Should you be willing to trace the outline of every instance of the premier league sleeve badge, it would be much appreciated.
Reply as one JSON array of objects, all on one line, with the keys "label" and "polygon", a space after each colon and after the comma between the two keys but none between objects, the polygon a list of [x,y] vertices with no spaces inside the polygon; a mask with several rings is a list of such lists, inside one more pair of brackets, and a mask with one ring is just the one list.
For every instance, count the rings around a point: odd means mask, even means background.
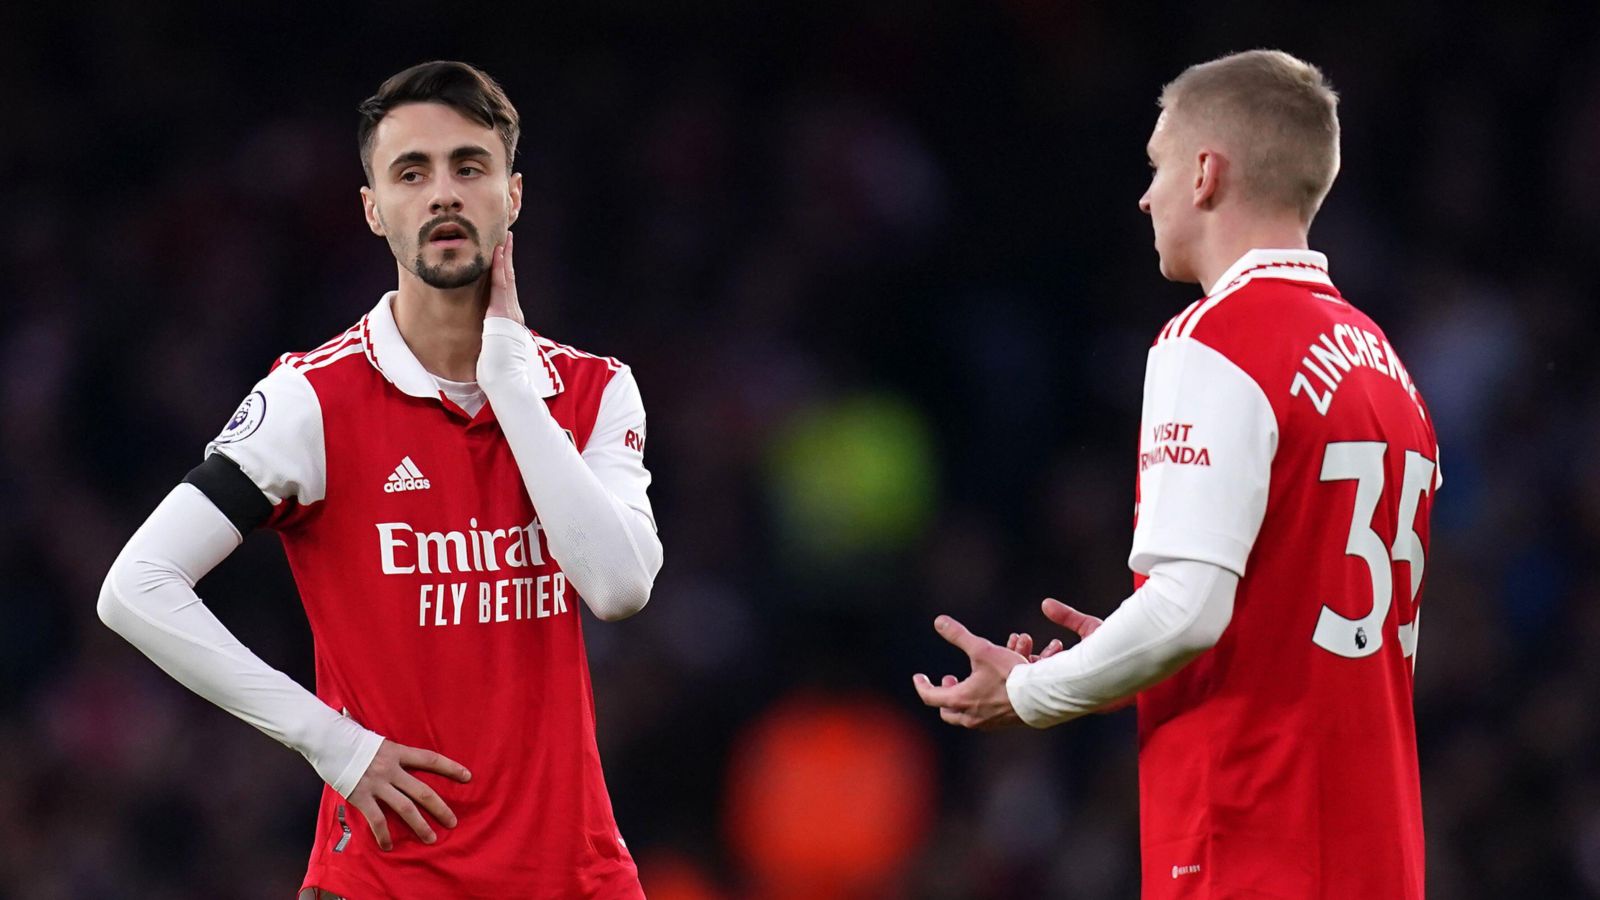
[{"label": "premier league sleeve badge", "polygon": [[214,443],[221,444],[237,442],[246,438],[257,431],[264,419],[266,408],[266,397],[262,391],[256,390],[246,397],[219,435],[214,439]]}]

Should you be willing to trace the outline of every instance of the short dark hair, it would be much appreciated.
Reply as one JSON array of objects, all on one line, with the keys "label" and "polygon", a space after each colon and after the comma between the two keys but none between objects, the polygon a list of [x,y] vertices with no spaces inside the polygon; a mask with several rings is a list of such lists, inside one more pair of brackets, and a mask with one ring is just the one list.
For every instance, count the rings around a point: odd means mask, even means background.
[{"label": "short dark hair", "polygon": [[390,110],[400,105],[419,102],[432,102],[447,105],[468,119],[497,131],[506,149],[508,170],[514,157],[519,134],[519,116],[500,85],[484,71],[464,62],[439,60],[422,63],[403,70],[384,81],[375,95],[362,102],[358,108],[360,119],[358,133],[361,161],[369,183],[373,182],[372,153],[374,136],[378,125]]}]

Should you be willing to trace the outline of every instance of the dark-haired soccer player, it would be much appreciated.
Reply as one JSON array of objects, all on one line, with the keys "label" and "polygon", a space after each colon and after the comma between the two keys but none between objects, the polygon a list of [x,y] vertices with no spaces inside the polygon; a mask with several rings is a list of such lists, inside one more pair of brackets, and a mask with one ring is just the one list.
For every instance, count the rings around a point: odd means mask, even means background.
[{"label": "dark-haired soccer player", "polygon": [[[578,610],[580,600],[604,621],[625,618],[644,607],[663,557],[646,491],[644,409],[629,368],[538,336],[525,327],[515,288],[510,227],[521,209],[522,177],[512,171],[519,119],[500,87],[484,73],[460,62],[432,62],[397,73],[360,107],[360,150],[369,183],[360,190],[368,225],[395,253],[400,284],[351,328],[311,352],[285,354],[249,395],[195,468],[129,541],[108,575],[98,603],[101,618],[186,686],[305,755],[326,784],[302,897],[642,898],[635,866],[614,822],[597,751],[591,691]],[[261,525],[280,533],[316,640],[316,694],[310,693],[245,649],[195,596],[194,584]]]},{"label": "dark-haired soccer player", "polygon": [[1437,439],[1422,398],[1383,331],[1333,287],[1324,255],[1307,250],[1307,230],[1339,167],[1336,98],[1318,69],[1279,51],[1251,51],[1192,67],[1166,87],[1148,151],[1154,175],[1139,207],[1151,216],[1162,275],[1208,291],[1161,330],[1148,359],[1137,480],[1139,502],[1130,561],[1138,589],[1104,622],[1047,599],[1045,615],[1083,637],[1073,649],[1031,657],[1032,638],[1017,634],[1001,649],[942,615],[935,628],[971,657],[970,678],[913,679],[922,698],[952,724],[983,728],[1021,721],[1042,728],[1139,697],[1143,896],[1150,898],[1423,898],[1424,848],[1411,685],[1432,496],[1439,486]]}]

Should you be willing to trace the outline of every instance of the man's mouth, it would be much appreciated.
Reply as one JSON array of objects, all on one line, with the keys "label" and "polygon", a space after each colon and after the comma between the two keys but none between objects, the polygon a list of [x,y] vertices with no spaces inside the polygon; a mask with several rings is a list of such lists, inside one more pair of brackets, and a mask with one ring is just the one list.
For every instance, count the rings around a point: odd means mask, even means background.
[{"label": "man's mouth", "polygon": [[428,240],[430,244],[449,246],[454,246],[465,242],[468,237],[466,230],[459,225],[447,223],[435,228],[430,234]]}]

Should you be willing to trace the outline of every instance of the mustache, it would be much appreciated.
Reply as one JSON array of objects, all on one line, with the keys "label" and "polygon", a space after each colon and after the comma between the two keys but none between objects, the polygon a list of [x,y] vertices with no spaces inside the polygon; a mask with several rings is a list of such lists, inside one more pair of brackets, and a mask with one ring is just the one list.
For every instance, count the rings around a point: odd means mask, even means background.
[{"label": "mustache", "polygon": [[444,214],[428,221],[419,229],[418,242],[419,247],[427,242],[429,234],[439,227],[446,224],[452,224],[461,228],[476,245],[480,235],[470,221],[458,215]]}]

